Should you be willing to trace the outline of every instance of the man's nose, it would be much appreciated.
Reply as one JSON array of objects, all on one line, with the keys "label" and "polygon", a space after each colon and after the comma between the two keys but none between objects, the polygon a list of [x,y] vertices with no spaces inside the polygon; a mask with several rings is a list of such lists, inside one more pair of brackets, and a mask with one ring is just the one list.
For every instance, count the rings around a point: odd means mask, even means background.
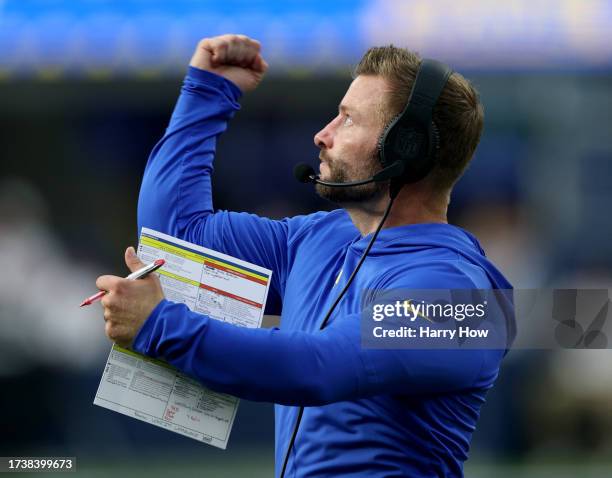
[{"label": "man's nose", "polygon": [[321,149],[330,149],[333,145],[333,139],[332,122],[330,122],[320,131],[314,136],[314,142],[317,147]]}]

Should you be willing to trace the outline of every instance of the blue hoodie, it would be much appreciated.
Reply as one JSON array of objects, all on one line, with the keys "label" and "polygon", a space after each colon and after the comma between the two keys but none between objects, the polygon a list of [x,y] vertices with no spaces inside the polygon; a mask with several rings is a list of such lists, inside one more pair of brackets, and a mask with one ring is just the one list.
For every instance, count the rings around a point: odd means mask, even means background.
[{"label": "blue hoodie", "polygon": [[246,213],[213,210],[211,180],[216,141],[239,106],[240,91],[234,84],[217,75],[190,67],[166,134],[155,147],[146,166],[138,206],[138,227],[148,227],[260,265],[273,270],[266,313],[281,315],[281,329],[244,329],[190,311],[184,305],[162,300],[136,335],[133,347],[138,352],[163,359],[212,389],[251,400],[275,402],[275,443],[276,475],[280,471],[299,406],[306,406],[301,426],[290,456],[286,477],[329,476],[407,476],[416,477],[463,476],[463,466],[484,397],[497,377],[504,350],[379,350],[363,348],[360,340],[361,292],[367,289],[477,289],[512,288],[508,282],[486,258],[476,239],[470,233],[449,224],[415,224],[383,229],[350,288],[323,331],[318,330],[325,313],[352,272],[371,236],[362,237],[344,209],[274,220]]}]

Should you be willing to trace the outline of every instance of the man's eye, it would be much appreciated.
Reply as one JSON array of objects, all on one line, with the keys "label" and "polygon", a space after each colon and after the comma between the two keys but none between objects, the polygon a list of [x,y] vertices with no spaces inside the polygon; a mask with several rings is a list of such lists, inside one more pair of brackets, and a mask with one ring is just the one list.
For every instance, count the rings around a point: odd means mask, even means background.
[{"label": "man's eye", "polygon": [[343,123],[345,126],[349,126],[353,124],[353,121],[351,117],[352,116],[346,115]]}]

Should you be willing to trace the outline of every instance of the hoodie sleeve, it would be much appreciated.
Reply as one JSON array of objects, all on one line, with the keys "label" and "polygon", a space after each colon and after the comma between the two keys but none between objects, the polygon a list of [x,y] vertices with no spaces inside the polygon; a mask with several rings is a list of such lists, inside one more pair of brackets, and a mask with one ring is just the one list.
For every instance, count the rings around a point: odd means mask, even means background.
[{"label": "hoodie sleeve", "polygon": [[[193,312],[183,305],[163,300],[156,308],[137,334],[133,347],[138,352],[164,360],[214,390],[257,401],[266,401],[288,405],[316,406],[334,402],[381,394],[419,394],[442,393],[490,386],[497,375],[501,352],[497,350],[469,349],[411,349],[391,350],[369,349],[362,346],[361,323],[363,318],[361,313],[338,316],[322,331],[314,333],[282,331],[278,329],[248,329],[221,322]],[[419,282],[419,276],[413,276],[410,287]],[[456,276],[464,282],[455,282],[455,288],[467,282]],[[365,317],[372,313],[370,308],[366,308]],[[394,286],[405,287],[405,282]]]},{"label": "hoodie sleeve", "polygon": [[273,220],[252,214],[213,210],[211,177],[217,140],[226,129],[229,121],[240,107],[238,103],[241,93],[236,85],[222,77],[190,66],[170,122],[163,137],[155,146],[148,160],[142,181],[138,203],[138,230],[147,227],[239,258],[265,267],[273,271],[266,312],[276,314],[280,313],[281,301],[287,264],[287,241],[300,228],[311,221],[311,216],[298,216],[281,220]]}]

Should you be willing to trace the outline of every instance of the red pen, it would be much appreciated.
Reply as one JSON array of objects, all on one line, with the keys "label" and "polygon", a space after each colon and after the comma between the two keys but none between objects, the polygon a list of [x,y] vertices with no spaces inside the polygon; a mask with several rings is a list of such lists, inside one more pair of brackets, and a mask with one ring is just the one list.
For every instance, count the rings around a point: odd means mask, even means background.
[{"label": "red pen", "polygon": [[[165,264],[165,259],[159,259],[148,265],[138,270],[133,272],[126,277],[126,279],[131,280],[135,280],[146,277],[149,274],[155,271]],[[103,297],[107,292],[105,291],[101,291],[84,300],[81,304],[80,307],[87,305],[89,305]]]}]

